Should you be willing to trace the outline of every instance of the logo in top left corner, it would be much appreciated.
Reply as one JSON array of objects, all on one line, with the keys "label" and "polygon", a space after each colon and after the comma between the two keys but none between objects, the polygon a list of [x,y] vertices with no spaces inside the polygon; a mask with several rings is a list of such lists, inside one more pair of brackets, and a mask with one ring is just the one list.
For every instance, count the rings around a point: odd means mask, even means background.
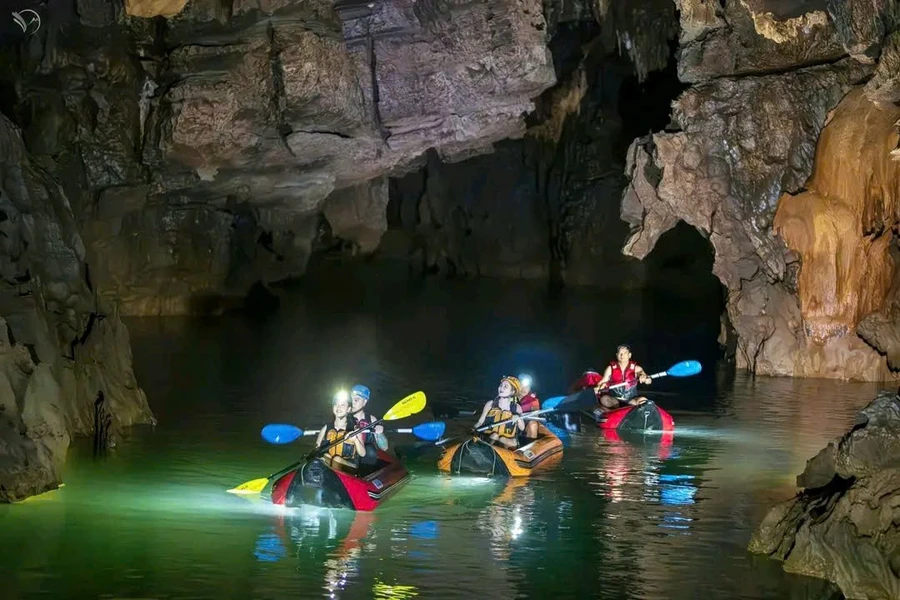
[{"label": "logo in top left corner", "polygon": [[25,9],[20,11],[13,11],[11,14],[13,20],[22,30],[27,35],[31,35],[37,32],[41,26],[41,19],[39,14],[35,11],[31,9]]}]

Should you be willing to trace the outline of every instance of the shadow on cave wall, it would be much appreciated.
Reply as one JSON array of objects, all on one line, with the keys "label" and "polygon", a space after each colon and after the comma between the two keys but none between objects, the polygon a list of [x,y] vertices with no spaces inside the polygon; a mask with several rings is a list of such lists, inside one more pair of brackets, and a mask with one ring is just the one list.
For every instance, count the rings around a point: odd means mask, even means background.
[{"label": "shadow on cave wall", "polygon": [[[630,229],[619,215],[621,195],[627,181],[624,173],[627,148],[634,138],[667,128],[672,102],[685,87],[678,81],[673,43],[668,66],[640,83],[629,60],[591,43],[592,28],[582,24],[563,28],[551,44],[561,81],[555,92],[568,90],[583,73],[586,86],[578,91],[580,102],[551,136],[536,129],[555,117],[554,89],[544,94],[529,121],[532,129],[526,138],[496,143],[493,152],[456,163],[445,163],[432,151],[420,170],[390,180],[387,225],[377,259],[406,262],[413,276],[476,277],[482,276],[550,281],[551,286],[586,285],[614,289],[639,289],[643,284],[646,266],[620,252]],[[594,48],[585,56],[583,48]]]}]

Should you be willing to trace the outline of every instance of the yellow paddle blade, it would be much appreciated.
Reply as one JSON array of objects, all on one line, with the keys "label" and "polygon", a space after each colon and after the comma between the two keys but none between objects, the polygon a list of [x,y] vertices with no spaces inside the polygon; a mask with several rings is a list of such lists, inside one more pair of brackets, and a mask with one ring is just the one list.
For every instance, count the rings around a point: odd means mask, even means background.
[{"label": "yellow paddle blade", "polygon": [[255,479],[244,483],[232,489],[227,490],[227,492],[235,494],[258,494],[264,489],[269,481],[268,477],[267,478]]},{"label": "yellow paddle blade", "polygon": [[406,397],[393,406],[381,419],[385,421],[398,420],[419,413],[426,406],[426,396],[421,390]]}]

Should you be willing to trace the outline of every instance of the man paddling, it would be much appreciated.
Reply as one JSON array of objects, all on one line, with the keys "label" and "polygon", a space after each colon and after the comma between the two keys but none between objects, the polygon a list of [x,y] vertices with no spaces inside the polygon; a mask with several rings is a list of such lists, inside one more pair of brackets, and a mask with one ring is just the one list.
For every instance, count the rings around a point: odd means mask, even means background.
[{"label": "man paddling", "polygon": [[[371,395],[368,387],[357,383],[351,389],[350,396],[352,404],[353,416],[357,421],[359,427],[364,427],[376,420],[374,416],[366,414],[365,408]],[[361,459],[362,464],[373,465],[377,463],[377,449],[387,450],[388,442],[382,426],[378,425],[374,429],[374,433],[370,431],[363,434],[366,452]]]},{"label": "man paddling", "polygon": [[[650,384],[652,380],[646,373],[641,366],[632,360],[632,354],[629,346],[623,344],[618,347],[616,353],[617,360],[610,363],[607,367],[602,377],[594,389],[599,399],[603,411],[609,411],[625,405],[638,405],[647,401],[646,397],[637,396],[637,383]],[[605,394],[600,394],[607,386],[625,383],[626,385],[611,390],[607,389]]]}]

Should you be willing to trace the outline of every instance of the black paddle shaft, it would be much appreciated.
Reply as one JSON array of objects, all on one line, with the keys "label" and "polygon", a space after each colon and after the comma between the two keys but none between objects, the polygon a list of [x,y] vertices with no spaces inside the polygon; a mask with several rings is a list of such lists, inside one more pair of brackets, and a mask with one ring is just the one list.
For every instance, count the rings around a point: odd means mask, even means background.
[{"label": "black paddle shaft", "polygon": [[350,433],[353,435],[345,435],[345,436],[326,447],[321,449],[317,448],[313,450],[306,456],[306,460],[309,461],[323,455],[332,448],[340,444],[345,442],[348,438],[373,428],[385,420],[383,419],[378,419],[367,425]]}]

